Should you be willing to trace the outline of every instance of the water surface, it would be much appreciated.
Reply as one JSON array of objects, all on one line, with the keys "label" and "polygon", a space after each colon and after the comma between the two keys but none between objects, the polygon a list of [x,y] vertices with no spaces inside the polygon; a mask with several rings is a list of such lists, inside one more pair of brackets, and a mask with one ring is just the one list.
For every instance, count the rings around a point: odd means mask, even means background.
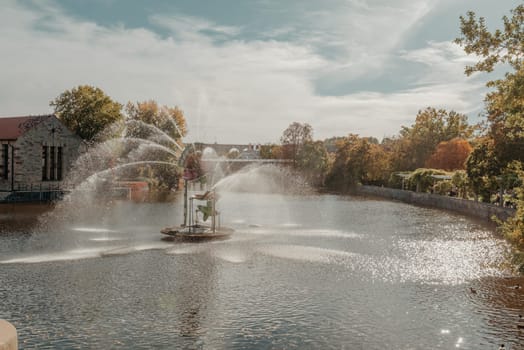
[{"label": "water surface", "polygon": [[18,328],[21,348],[59,349],[109,348],[284,349],[495,349],[503,343],[510,349],[522,348],[524,333],[516,328],[517,314],[524,312],[524,290],[511,288],[524,280],[511,276],[509,246],[482,224],[451,213],[393,202],[327,195],[305,196],[223,193],[219,203],[223,222],[235,228],[235,234],[228,240],[196,244],[167,242],[161,239],[160,228],[182,222],[180,204],[113,202],[79,208],[59,208],[37,223],[23,225],[26,217],[9,214],[10,221],[2,220],[0,239],[0,317],[12,322]]}]

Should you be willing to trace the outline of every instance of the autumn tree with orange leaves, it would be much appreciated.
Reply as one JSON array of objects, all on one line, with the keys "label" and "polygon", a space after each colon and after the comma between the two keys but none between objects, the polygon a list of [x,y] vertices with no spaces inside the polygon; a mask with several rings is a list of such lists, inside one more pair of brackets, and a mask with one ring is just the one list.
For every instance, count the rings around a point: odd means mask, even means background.
[{"label": "autumn tree with orange leaves", "polygon": [[465,163],[473,148],[467,140],[459,138],[451,139],[453,140],[440,142],[437,146],[434,152],[428,159],[426,162],[426,167],[430,168],[448,170],[446,171],[459,170],[465,170]]}]

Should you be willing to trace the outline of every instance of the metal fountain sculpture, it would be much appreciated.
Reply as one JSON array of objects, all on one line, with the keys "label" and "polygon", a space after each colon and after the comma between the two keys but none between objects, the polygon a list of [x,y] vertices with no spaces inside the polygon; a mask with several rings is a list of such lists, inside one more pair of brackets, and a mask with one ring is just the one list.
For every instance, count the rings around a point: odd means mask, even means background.
[{"label": "metal fountain sculpture", "polygon": [[[176,226],[163,228],[160,232],[173,238],[193,241],[217,239],[224,239],[230,236],[234,231],[232,228],[221,226],[220,213],[217,208],[218,195],[214,187],[203,192],[190,194],[189,187],[195,188],[195,184],[204,182],[205,176],[201,170],[199,157],[192,146],[187,146],[179,160],[179,164],[184,166],[183,178],[184,184],[184,221],[180,226]],[[205,223],[210,219],[210,224]],[[202,216],[202,221],[200,221],[200,216]]]}]

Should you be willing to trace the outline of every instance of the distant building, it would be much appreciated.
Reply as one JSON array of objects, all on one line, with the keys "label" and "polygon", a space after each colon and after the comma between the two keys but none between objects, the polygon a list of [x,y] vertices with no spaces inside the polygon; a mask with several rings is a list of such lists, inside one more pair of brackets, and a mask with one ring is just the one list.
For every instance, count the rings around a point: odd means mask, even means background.
[{"label": "distant building", "polygon": [[41,200],[46,200],[41,196],[48,197],[51,191],[56,190],[62,186],[71,164],[77,157],[84,146],[82,139],[64,126],[60,120],[53,115],[10,117],[0,118],[0,202],[14,198],[35,200],[35,192]]}]

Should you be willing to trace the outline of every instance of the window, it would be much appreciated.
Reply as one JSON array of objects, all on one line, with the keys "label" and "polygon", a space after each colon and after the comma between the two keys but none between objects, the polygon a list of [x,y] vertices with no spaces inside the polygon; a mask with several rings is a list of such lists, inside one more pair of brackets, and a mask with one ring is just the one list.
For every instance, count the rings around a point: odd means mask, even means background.
[{"label": "window", "polygon": [[63,177],[63,148],[59,146],[58,147],[52,146],[42,146],[42,181],[61,181]]},{"label": "window", "polygon": [[53,181],[56,180],[56,174],[55,169],[56,171],[56,165],[55,148],[56,147],[52,146],[50,148],[50,173],[49,180]]},{"label": "window", "polygon": [[42,149],[42,181],[47,181],[48,179],[49,158],[49,147],[47,146],[43,146]]},{"label": "window", "polygon": [[2,144],[1,152],[0,157],[1,162],[0,165],[0,178],[4,179],[8,179],[9,165],[9,148],[8,144]]},{"label": "window", "polygon": [[62,175],[63,169],[63,148],[61,147],[57,147],[57,180],[60,181],[63,179],[63,173]]}]

